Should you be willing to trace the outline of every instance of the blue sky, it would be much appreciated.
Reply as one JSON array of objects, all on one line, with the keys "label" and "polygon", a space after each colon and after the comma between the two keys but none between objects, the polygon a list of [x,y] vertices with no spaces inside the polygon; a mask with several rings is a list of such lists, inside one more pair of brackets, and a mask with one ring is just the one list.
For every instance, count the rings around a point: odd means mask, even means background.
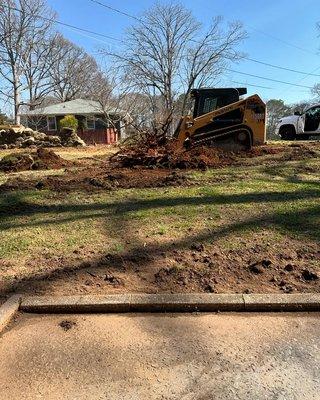
[{"label": "blue sky", "polygon": [[[209,26],[212,16],[222,15],[226,21],[240,20],[250,36],[243,43],[240,48],[248,57],[265,62],[298,70],[308,73],[312,72],[320,75],[320,40],[316,27],[316,22],[320,20],[320,13],[319,0],[271,0],[267,1],[239,0],[220,1],[198,0],[183,0],[182,4],[191,9],[196,18],[203,23],[204,27]],[[90,0],[47,0],[52,8],[57,11],[61,21],[94,31],[120,38],[127,27],[134,22],[131,18],[118,14],[91,2]],[[274,89],[262,89],[248,86],[249,93],[257,92],[266,100],[270,98],[281,98],[290,103],[312,98],[309,89],[295,87],[229,72],[221,78],[221,85],[228,86],[238,86],[233,81],[264,86]],[[306,76],[261,65],[244,60],[238,64],[234,64],[231,68],[238,71],[307,86],[312,86],[320,81],[320,77]],[[95,56],[99,47],[104,46],[118,46],[117,42],[102,38],[96,40],[67,28],[59,27],[65,36],[83,47]],[[136,1],[122,0],[100,0],[104,3],[126,12],[137,16],[154,4],[154,0],[140,0]]]},{"label": "blue sky", "polygon": [[[238,20],[242,22],[249,36],[243,43],[240,48],[250,58],[308,73],[312,72],[320,75],[320,38],[315,23],[320,20],[320,13],[319,0],[271,0],[267,1],[251,0],[182,0],[181,3],[190,9],[198,20],[202,22],[205,28],[209,26],[211,18],[217,15],[222,15],[226,21]],[[93,3],[89,0],[47,0],[52,8],[57,11],[59,20],[74,25],[121,39],[126,28],[135,22],[130,18],[119,14]],[[233,81],[270,87],[274,89],[262,89],[248,86],[249,93],[258,92],[264,99],[275,98],[281,98],[290,103],[312,98],[309,89],[295,87],[229,72],[222,77],[222,86],[237,86]],[[312,86],[320,81],[320,77],[306,76],[261,65],[243,60],[239,64],[235,64],[230,68],[243,72],[307,86]],[[115,48],[120,44],[114,41],[102,38],[97,40],[68,28],[59,27],[59,29],[67,37],[94,55],[100,46],[111,46]],[[100,0],[100,1],[133,15],[138,15],[154,4],[154,0],[140,0],[136,1],[122,0]]]}]

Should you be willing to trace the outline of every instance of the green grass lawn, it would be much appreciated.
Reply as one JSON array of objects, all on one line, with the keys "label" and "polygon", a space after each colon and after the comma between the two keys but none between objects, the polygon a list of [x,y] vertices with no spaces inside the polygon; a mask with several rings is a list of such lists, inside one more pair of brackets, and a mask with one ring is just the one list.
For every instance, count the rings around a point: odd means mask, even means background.
[{"label": "green grass lawn", "polygon": [[[80,248],[85,260],[106,253],[125,254],[133,250],[140,252],[156,250],[166,252],[173,243],[176,249],[189,249],[191,243],[197,242],[213,244],[223,250],[234,249],[240,251],[246,244],[257,243],[262,246],[286,247],[290,241],[318,245],[320,236],[320,158],[310,158],[306,160],[281,162],[282,164],[235,166],[199,172],[187,172],[192,185],[185,187],[169,187],[146,189],[120,189],[109,191],[60,193],[47,190],[25,190],[0,193],[0,267],[3,279],[11,279],[14,275],[24,276],[41,271],[47,260],[63,259],[65,264],[72,263]],[[58,174],[64,171],[40,171],[21,174]],[[6,177],[2,174],[0,180],[5,181]]]},{"label": "green grass lawn", "polygon": [[232,167],[204,172],[190,172],[190,177],[196,181],[195,186],[166,188],[120,190],[90,194],[81,192],[64,194],[47,191],[18,191],[0,194],[1,229],[0,239],[0,257],[7,259],[24,259],[44,251],[51,253],[67,255],[81,246],[109,251],[122,251],[129,247],[142,245],[144,240],[156,240],[162,242],[173,240],[182,246],[186,235],[205,240],[218,240],[222,242],[225,237],[249,235],[251,231],[263,229],[269,232],[266,240],[278,240],[279,235],[298,237],[302,240],[318,241],[320,233],[320,205],[319,162],[310,160],[307,165],[314,171],[309,173],[304,170],[299,176],[299,162],[288,162],[278,173],[275,168],[257,167]]}]

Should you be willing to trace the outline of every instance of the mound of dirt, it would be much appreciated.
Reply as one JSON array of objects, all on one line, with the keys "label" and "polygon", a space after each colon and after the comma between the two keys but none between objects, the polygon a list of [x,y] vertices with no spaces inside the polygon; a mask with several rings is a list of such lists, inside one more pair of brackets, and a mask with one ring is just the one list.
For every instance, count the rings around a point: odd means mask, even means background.
[{"label": "mound of dirt", "polygon": [[230,165],[244,158],[250,158],[272,154],[276,154],[284,151],[283,146],[264,146],[254,147],[248,151],[239,151],[235,152],[217,147],[199,146],[189,150],[183,149],[177,149],[174,142],[170,142],[163,146],[156,146],[153,148],[149,148],[142,146],[136,146],[126,147],[112,157],[112,161],[123,167],[127,167],[131,168],[137,166],[143,166],[159,168],[194,169],[204,170],[208,168],[225,166]]},{"label": "mound of dirt", "polygon": [[287,152],[283,156],[283,160],[286,161],[294,161],[299,160],[303,158],[304,159],[318,157],[320,156],[320,149],[319,142],[308,142],[306,143],[294,143],[290,145],[289,146],[291,151]]},{"label": "mound of dirt", "polygon": [[205,169],[208,167],[213,167],[219,165],[225,165],[233,161],[234,157],[233,153],[223,151],[221,148],[199,147],[190,150],[180,149],[175,149],[173,145],[170,144],[165,146],[159,147],[152,149],[136,148],[138,147],[125,148],[114,156],[113,160],[123,167],[145,166],[150,167],[189,169]]},{"label": "mound of dirt", "polygon": [[[40,178],[20,176],[12,176],[0,187],[2,191],[9,191],[17,189],[45,188],[59,192],[66,192],[78,190],[91,192],[102,190],[113,190],[119,188],[145,188],[175,186],[188,186],[197,184],[196,178],[190,176],[187,170],[198,168],[204,169],[209,168],[218,168],[229,165],[240,166],[254,165],[277,166],[287,159],[292,160],[302,160],[312,157],[320,157],[320,142],[312,142],[308,143],[296,143],[292,146],[287,144],[272,144],[256,147],[249,151],[237,153],[227,152],[217,148],[195,148],[187,152],[177,153],[171,153],[170,165],[175,165],[175,169],[167,167],[165,163],[161,163],[156,160],[158,156],[155,149],[149,151],[148,155],[141,156],[140,160],[142,165],[134,165],[138,158],[132,158],[133,164],[129,162],[130,167],[124,167],[131,158],[115,156],[111,161],[86,158],[73,162],[72,167],[76,164],[77,168],[67,168],[63,174],[55,175]],[[24,161],[26,165],[14,163],[1,168],[0,163],[0,169],[10,171],[17,171],[25,169],[37,169],[39,164],[34,165],[29,152]],[[47,161],[42,168],[60,168],[72,163],[60,159],[55,158]],[[216,176],[207,182],[220,182],[225,178]],[[156,164],[143,166],[143,162],[150,161],[151,157]],[[302,167],[306,170],[312,167]]]},{"label": "mound of dirt", "polygon": [[113,190],[119,188],[147,188],[177,186],[188,186],[191,184],[190,180],[184,173],[173,171],[166,169],[151,169],[142,167],[136,168],[128,168],[114,169],[106,166],[104,167],[89,167],[78,169],[71,168],[65,170],[64,175],[48,176],[40,179],[13,176],[8,179],[6,183],[0,186],[0,191],[10,191],[18,189],[22,190],[35,188],[40,189],[49,189],[58,192],[68,192],[78,190],[92,192],[103,190]]},{"label": "mound of dirt", "polygon": [[6,172],[15,172],[27,170],[58,169],[69,165],[69,162],[63,159],[58,155],[51,150],[48,150],[44,148],[40,148],[34,152],[18,153],[14,153],[3,157],[0,161],[0,170]]}]

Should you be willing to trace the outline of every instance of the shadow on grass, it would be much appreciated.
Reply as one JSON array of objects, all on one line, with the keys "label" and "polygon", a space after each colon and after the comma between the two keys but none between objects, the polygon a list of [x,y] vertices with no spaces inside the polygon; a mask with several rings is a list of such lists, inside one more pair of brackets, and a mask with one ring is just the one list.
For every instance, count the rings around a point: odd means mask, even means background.
[{"label": "shadow on grass", "polygon": [[315,180],[306,181],[298,175],[318,172],[320,175],[320,170],[317,166],[308,164],[308,160],[303,160],[293,165],[278,165],[266,166],[260,171],[263,173],[272,178],[282,178],[285,182],[297,184],[307,184],[311,187],[314,186],[320,188],[320,177],[317,181]]},{"label": "shadow on grass", "polygon": [[[320,184],[317,188],[311,189],[308,187],[295,191],[288,191],[284,192],[280,191],[260,192],[240,194],[220,195],[200,195],[196,197],[188,197],[184,196],[176,197],[166,197],[154,199],[132,199],[125,201],[109,203],[87,204],[75,204],[43,205],[34,203],[29,200],[24,192],[8,193],[0,197],[0,226],[1,230],[24,227],[31,227],[52,224],[59,224],[92,218],[109,217],[117,216],[125,219],[129,213],[134,212],[161,209],[168,207],[190,206],[194,207],[208,205],[215,205],[219,206],[228,205],[256,204],[290,202],[296,201],[320,199]],[[15,219],[18,217],[28,217],[31,216],[37,216],[39,220],[33,221],[26,221],[20,222]]]},{"label": "shadow on grass", "polygon": [[[152,261],[148,257],[143,261],[139,260],[139,267],[146,269],[156,262],[160,255],[174,249],[189,249],[195,242],[213,242],[218,239],[225,238],[232,234],[253,230],[256,231],[271,227],[286,234],[316,241],[320,240],[320,204],[314,204],[304,207],[285,210],[280,209],[247,219],[239,207],[239,220],[211,230],[205,229],[195,235],[189,234],[181,239],[160,244],[155,242],[147,245],[137,238],[128,218],[128,214],[133,211],[152,210],[159,208],[187,205],[195,207],[208,204],[222,205],[229,204],[239,205],[253,203],[257,203],[311,200],[320,199],[320,190],[303,189],[292,192],[247,193],[243,194],[191,197],[163,198],[148,200],[129,200],[119,203],[87,204],[43,206],[28,202],[22,193],[17,193],[7,196],[7,202],[2,201],[0,208],[1,222],[1,229],[55,224],[100,217],[106,218],[105,224],[117,229],[122,228],[122,241],[134,239],[136,245],[128,251],[120,254],[124,259],[133,254],[153,254]],[[66,272],[88,268],[83,264],[60,267],[40,274],[27,276],[15,282],[15,290],[18,291],[21,283],[29,287],[41,285],[47,280],[59,279]],[[58,216],[55,220],[46,218],[39,221],[21,223],[16,221],[14,217],[25,217],[36,214],[45,216],[49,214]],[[4,288],[3,294],[9,293],[13,285],[9,283]],[[105,261],[105,255],[94,261],[98,264]],[[68,213],[72,213],[72,216],[64,216]]]}]

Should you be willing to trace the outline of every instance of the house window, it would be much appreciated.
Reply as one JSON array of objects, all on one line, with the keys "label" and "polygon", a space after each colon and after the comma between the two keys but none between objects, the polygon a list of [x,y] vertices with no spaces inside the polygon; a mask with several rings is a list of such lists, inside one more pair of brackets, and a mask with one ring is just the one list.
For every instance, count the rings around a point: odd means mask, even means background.
[{"label": "house window", "polygon": [[95,128],[95,119],[92,117],[87,117],[87,129],[90,130],[94,130]]},{"label": "house window", "polygon": [[48,116],[47,119],[47,123],[48,131],[55,131],[57,130],[56,117],[54,116]]}]

